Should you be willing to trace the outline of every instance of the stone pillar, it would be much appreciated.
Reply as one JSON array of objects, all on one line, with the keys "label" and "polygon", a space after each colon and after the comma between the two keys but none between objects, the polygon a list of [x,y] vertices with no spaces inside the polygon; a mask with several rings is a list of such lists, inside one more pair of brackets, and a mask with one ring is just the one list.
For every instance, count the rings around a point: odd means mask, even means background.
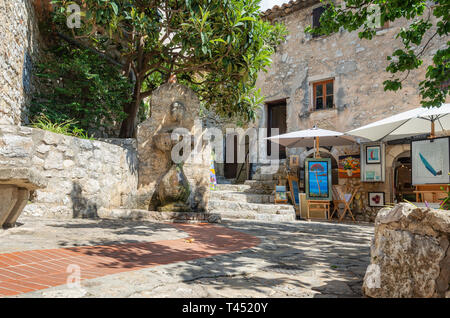
[{"label": "stone pillar", "polygon": [[3,225],[6,228],[13,227],[22,212],[28,201],[30,196],[30,191],[27,189],[23,188],[19,188],[18,190],[17,188],[17,200],[14,206],[10,212],[9,215]]},{"label": "stone pillar", "polygon": [[47,183],[45,179],[37,172],[26,168],[0,168],[0,227],[6,228],[13,227],[27,203],[30,196],[30,191],[46,187]]},{"label": "stone pillar", "polygon": [[0,185],[0,228],[5,223],[16,204],[18,200],[18,191],[16,186],[8,185]]}]

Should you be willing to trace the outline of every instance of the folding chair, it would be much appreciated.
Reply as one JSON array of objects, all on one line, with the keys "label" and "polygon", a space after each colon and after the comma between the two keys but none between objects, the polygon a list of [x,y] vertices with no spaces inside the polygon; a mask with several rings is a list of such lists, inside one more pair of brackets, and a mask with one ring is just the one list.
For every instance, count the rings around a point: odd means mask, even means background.
[{"label": "folding chair", "polygon": [[350,208],[350,204],[351,204],[356,194],[359,190],[359,187],[354,188],[352,192],[353,193],[344,193],[340,187],[338,186],[332,186],[333,196],[333,200],[334,208],[330,218],[331,219],[334,214],[339,208],[339,204],[344,204],[344,210],[342,214],[339,219],[339,221],[342,221],[345,216],[346,213],[349,212],[353,221],[356,222],[355,218],[354,217]]}]

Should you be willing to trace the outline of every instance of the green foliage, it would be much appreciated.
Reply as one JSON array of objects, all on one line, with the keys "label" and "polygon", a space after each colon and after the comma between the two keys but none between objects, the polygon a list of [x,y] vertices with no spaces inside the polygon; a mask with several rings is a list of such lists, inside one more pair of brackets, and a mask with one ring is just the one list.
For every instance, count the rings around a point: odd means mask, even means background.
[{"label": "green foliage", "polygon": [[[401,29],[397,36],[402,41],[404,48],[395,50],[388,58],[390,63],[386,70],[395,75],[406,72],[407,75],[384,81],[385,90],[398,90],[402,88],[402,82],[408,77],[409,73],[423,65],[423,55],[432,39],[441,39],[442,46],[435,53],[432,65],[427,66],[426,79],[419,84],[419,88],[422,99],[422,105],[425,107],[440,106],[449,94],[449,89],[441,84],[450,81],[450,42],[448,38],[450,30],[450,0],[438,0],[432,9],[427,8],[427,0],[345,0],[337,5],[328,0],[320,0],[330,5],[320,18],[321,27],[313,30],[310,25],[305,32],[321,34],[330,34],[338,31],[342,28],[348,31],[354,31],[358,30],[359,38],[371,40],[377,31],[375,23],[378,15],[382,26],[386,22],[402,19],[410,20],[407,26]],[[378,6],[379,12],[374,11],[374,5]]]},{"label": "green foliage", "polygon": [[102,127],[108,128],[113,126],[115,122],[120,122],[126,116],[122,109],[124,104],[128,103],[130,99],[131,87],[127,78],[123,77],[118,69],[94,54],[86,50],[60,45],[59,47],[50,51],[45,63],[38,64],[34,72],[40,82],[41,92],[34,97],[30,109],[30,120],[37,122],[43,118],[56,125],[70,123],[72,133],[76,129],[86,130]]},{"label": "green foliage", "polygon": [[[259,0],[225,0],[221,1],[203,0],[143,0],[139,1],[125,0],[79,0],[75,1],[61,0],[55,2],[57,10],[54,20],[60,31],[66,33],[71,32],[75,36],[84,36],[85,42],[106,54],[117,50],[126,62],[124,69],[128,70],[133,69],[137,79],[135,87],[140,93],[135,99],[134,105],[151,95],[152,91],[162,83],[167,82],[171,75],[176,75],[179,82],[189,85],[197,92],[205,107],[225,117],[237,116],[244,121],[249,121],[255,118],[257,109],[261,104],[263,99],[255,88],[257,74],[261,71],[266,71],[271,62],[271,55],[287,33],[283,25],[264,22],[260,16]],[[64,9],[72,2],[84,3],[81,28],[69,30],[66,25],[66,20],[71,14]],[[127,112],[132,117],[133,113],[130,108]]]},{"label": "green foliage", "polygon": [[[450,191],[447,192],[447,197],[442,201],[440,205],[440,209],[446,210],[450,210]],[[442,186],[441,189],[441,190],[445,190]],[[450,173],[449,174],[450,176]]]},{"label": "green foliage", "polygon": [[84,130],[77,127],[77,122],[73,120],[67,120],[62,122],[56,123],[52,122],[45,114],[41,114],[33,119],[31,125],[32,127],[41,129],[56,133],[65,135],[72,136],[84,139],[92,139],[88,135]]}]

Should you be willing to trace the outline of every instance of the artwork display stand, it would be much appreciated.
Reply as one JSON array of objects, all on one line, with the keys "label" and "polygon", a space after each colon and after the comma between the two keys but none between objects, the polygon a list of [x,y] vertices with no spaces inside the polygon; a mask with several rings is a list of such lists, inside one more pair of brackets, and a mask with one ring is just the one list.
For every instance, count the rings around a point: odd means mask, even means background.
[{"label": "artwork display stand", "polygon": [[316,212],[323,213],[324,215],[324,219],[327,220],[329,219],[330,207],[330,201],[316,200],[308,200],[307,213],[307,220],[311,219],[311,214],[312,212]]},{"label": "artwork display stand", "polygon": [[298,183],[299,181],[297,177],[290,175],[288,175],[288,179],[290,190],[290,195],[296,211],[297,216],[301,216],[300,205],[299,187]]},{"label": "artwork display stand", "polygon": [[330,202],[332,198],[332,194],[331,187],[332,183],[331,176],[331,158],[319,158],[315,157],[315,158],[305,160],[305,188],[307,203],[307,220],[311,219],[312,215],[318,213],[323,215],[323,217],[314,217],[321,219],[328,219],[330,211]]}]

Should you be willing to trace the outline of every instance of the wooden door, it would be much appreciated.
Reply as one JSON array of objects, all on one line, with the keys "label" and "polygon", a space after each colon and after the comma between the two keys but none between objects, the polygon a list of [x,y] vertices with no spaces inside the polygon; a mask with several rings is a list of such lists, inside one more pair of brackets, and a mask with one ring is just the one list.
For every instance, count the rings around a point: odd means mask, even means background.
[{"label": "wooden door", "polygon": [[[268,108],[268,115],[267,136],[271,138],[271,128],[279,128],[279,134],[285,134],[287,131],[287,115],[286,100],[281,101],[267,104]],[[286,147],[279,145],[279,158],[270,158],[273,159],[286,159]],[[268,156],[271,156],[271,143],[269,140],[268,147]]]},{"label": "wooden door", "polygon": [[[238,141],[238,136],[236,135],[227,135],[226,142],[225,155],[225,159],[226,161],[224,167],[224,177],[228,179],[232,179],[236,178],[238,165],[237,161]],[[234,149],[234,157],[231,163],[229,160],[226,155],[227,151],[227,149]]]}]

